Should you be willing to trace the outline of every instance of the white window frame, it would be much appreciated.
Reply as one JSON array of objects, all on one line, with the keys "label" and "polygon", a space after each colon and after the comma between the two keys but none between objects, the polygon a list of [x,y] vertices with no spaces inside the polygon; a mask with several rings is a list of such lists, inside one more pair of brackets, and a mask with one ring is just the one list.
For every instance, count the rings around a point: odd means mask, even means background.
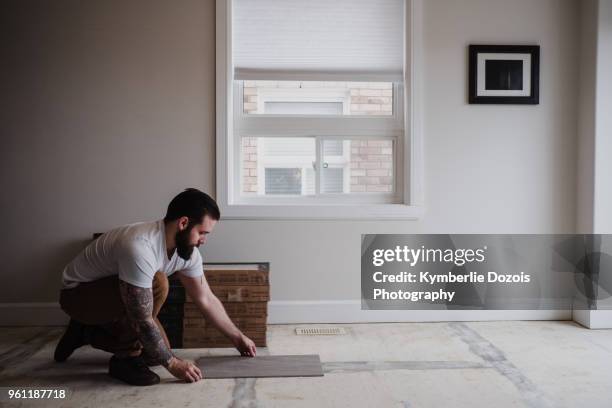
[{"label": "white window frame", "polygon": [[[403,186],[403,175],[396,165],[402,163],[403,139],[403,85],[393,84],[392,114],[383,116],[349,115],[341,116],[337,115],[263,114],[248,114],[244,112],[243,105],[244,95],[239,81],[233,81],[233,133],[227,136],[234,141],[234,157],[239,159],[233,161],[235,179],[231,185],[233,189],[234,203],[238,205],[335,205],[357,206],[364,205],[377,205],[402,202],[402,188],[396,189],[397,185]],[[317,157],[322,159],[322,139],[370,139],[393,140],[394,164],[393,172],[394,186],[392,193],[359,193],[341,194],[321,193],[321,170],[316,168],[316,196],[260,196],[241,193],[240,183],[235,180],[242,180],[240,137],[311,137],[315,139]],[[308,96],[312,100],[318,100],[316,94],[325,93],[325,89],[306,88]],[[292,94],[286,90],[293,90],[298,88],[286,88],[276,94],[288,99]],[[339,98],[339,90],[327,94]],[[262,152],[258,150],[258,157],[263,157]],[[267,88],[263,93],[267,97]],[[344,89],[347,95],[350,89]],[[257,177],[261,177],[260,170]]]},{"label": "white window frame", "polygon": [[345,171],[348,167],[350,170],[350,162],[351,154],[350,149],[351,147],[349,142],[345,140],[342,140],[343,148],[343,155],[336,155],[326,160],[327,155],[321,154],[322,162],[322,166],[328,165],[327,169],[328,168],[338,168],[343,169],[343,191],[349,191],[351,183],[350,181],[351,177],[350,171]]},{"label": "white window frame", "polygon": [[[407,48],[405,55],[405,69],[403,86],[394,83],[394,113],[392,118],[381,116],[362,121],[354,116],[343,117],[324,115],[318,117],[319,129],[313,129],[312,115],[301,117],[297,115],[244,115],[242,108],[235,110],[235,104],[241,101],[239,88],[233,78],[231,39],[232,28],[231,12],[232,0],[216,0],[216,91],[217,101],[216,124],[217,200],[224,219],[418,219],[423,212],[423,164],[421,83],[422,43],[422,20],[423,0],[406,0],[405,33]],[[248,126],[249,136],[269,136],[269,129],[277,127],[277,136],[316,136],[316,145],[321,158],[322,148],[321,138],[336,137],[356,138],[372,136],[372,131],[385,130],[384,137],[394,137],[395,162],[399,165],[394,170],[395,181],[399,184],[401,193],[396,204],[379,203],[375,199],[370,202],[340,202],[347,194],[311,197],[287,198],[265,197],[265,201],[244,200],[239,194],[240,146],[233,135],[237,126]]]}]

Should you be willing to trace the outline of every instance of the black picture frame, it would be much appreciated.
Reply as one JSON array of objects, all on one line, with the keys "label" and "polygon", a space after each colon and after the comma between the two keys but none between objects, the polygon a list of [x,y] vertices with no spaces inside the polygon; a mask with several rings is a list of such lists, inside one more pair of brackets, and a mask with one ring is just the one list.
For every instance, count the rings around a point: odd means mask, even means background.
[{"label": "black picture frame", "polygon": [[[486,45],[474,44],[469,46],[469,63],[468,98],[469,104],[530,104],[535,105],[539,104],[539,69],[540,49],[539,45]],[[527,87],[520,89],[523,85],[523,79],[527,73],[523,73],[523,66],[525,62],[521,60],[484,59],[486,72],[479,72],[479,54],[515,54],[530,55],[530,69],[528,74],[530,83],[528,95],[513,96],[505,94],[512,92],[520,92],[525,93]],[[483,89],[483,83],[496,89]],[[503,82],[495,79],[502,76]],[[482,71],[482,63],[480,66]]]}]

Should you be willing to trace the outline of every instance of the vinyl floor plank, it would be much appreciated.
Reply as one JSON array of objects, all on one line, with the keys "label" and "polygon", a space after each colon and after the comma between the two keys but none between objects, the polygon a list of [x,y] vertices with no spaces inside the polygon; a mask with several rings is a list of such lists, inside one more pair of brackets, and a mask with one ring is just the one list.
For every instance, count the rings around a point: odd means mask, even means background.
[{"label": "vinyl floor plank", "polygon": [[233,378],[253,378],[276,377],[306,377],[323,376],[322,366],[319,355],[287,355],[251,357],[233,356],[225,356],[203,357],[197,360],[196,364],[203,372],[204,378],[210,379]]}]

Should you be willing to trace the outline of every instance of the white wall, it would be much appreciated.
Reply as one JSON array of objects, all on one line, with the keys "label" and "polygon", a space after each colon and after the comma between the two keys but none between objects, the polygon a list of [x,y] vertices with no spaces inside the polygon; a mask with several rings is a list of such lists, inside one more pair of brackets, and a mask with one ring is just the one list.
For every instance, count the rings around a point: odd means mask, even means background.
[{"label": "white wall", "polygon": [[579,75],[580,86],[579,90],[577,147],[578,151],[577,168],[577,233],[593,234],[594,226],[594,189],[595,181],[594,177],[595,139],[595,103],[596,85],[598,10],[598,0],[583,0],[580,5],[580,14],[581,18],[580,31]]},{"label": "white wall", "polygon": [[610,160],[612,156],[612,0],[599,0],[599,8],[597,30],[597,36],[596,95],[595,126],[595,178],[594,233],[612,234],[612,160]]},{"label": "white wall", "polygon": [[[0,255],[4,262],[0,278],[0,302],[53,302],[57,297],[61,268],[91,234],[119,224],[162,216],[169,199],[187,185],[214,192],[214,1],[61,1],[49,3],[14,1],[2,18],[10,20],[9,65],[9,110],[2,109],[3,144],[0,181],[5,235]],[[424,13],[424,114],[426,214],[420,221],[221,221],[203,253],[208,261],[271,261],[273,301],[322,300],[351,300],[359,298],[360,238],[361,233],[541,233],[574,232],[576,221],[576,151],[578,78],[577,45],[579,16],[577,0],[425,0]],[[467,104],[467,45],[472,43],[539,44],[541,48],[540,106],[480,106]]]},{"label": "white wall", "polygon": [[[575,227],[575,200],[574,195],[577,74],[577,3],[573,1],[456,1],[426,0],[425,5],[425,56],[424,77],[425,112],[424,125],[426,176],[425,184],[427,213],[422,220],[415,222],[286,222],[224,221],[206,252],[217,260],[230,260],[238,254],[243,259],[267,259],[272,261],[274,300],[316,299],[350,299],[359,297],[359,243],[361,233],[416,233],[421,232],[454,233],[519,233],[573,232]],[[542,46],[541,104],[537,106],[476,106],[466,104],[467,44],[480,42],[499,43],[536,43]]]},{"label": "white wall", "polygon": [[[581,5],[582,16],[581,33],[583,44],[580,62],[581,82],[578,143],[579,147],[578,174],[578,190],[579,198],[578,215],[580,232],[603,234],[612,234],[612,165],[610,159],[612,155],[612,65],[612,0],[585,0]],[[574,320],[590,328],[612,328],[612,299],[600,299],[596,301],[594,310],[574,310]],[[603,269],[599,274],[611,272]],[[578,307],[585,308],[578,302]],[[604,290],[600,286],[599,293]]]}]

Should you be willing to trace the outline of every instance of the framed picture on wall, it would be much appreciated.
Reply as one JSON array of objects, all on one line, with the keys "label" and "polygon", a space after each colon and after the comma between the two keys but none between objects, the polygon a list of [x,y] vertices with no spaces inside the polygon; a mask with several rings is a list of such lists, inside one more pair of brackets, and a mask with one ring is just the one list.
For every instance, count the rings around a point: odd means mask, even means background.
[{"label": "framed picture on wall", "polygon": [[513,45],[469,45],[469,104],[539,104],[539,46]]}]

